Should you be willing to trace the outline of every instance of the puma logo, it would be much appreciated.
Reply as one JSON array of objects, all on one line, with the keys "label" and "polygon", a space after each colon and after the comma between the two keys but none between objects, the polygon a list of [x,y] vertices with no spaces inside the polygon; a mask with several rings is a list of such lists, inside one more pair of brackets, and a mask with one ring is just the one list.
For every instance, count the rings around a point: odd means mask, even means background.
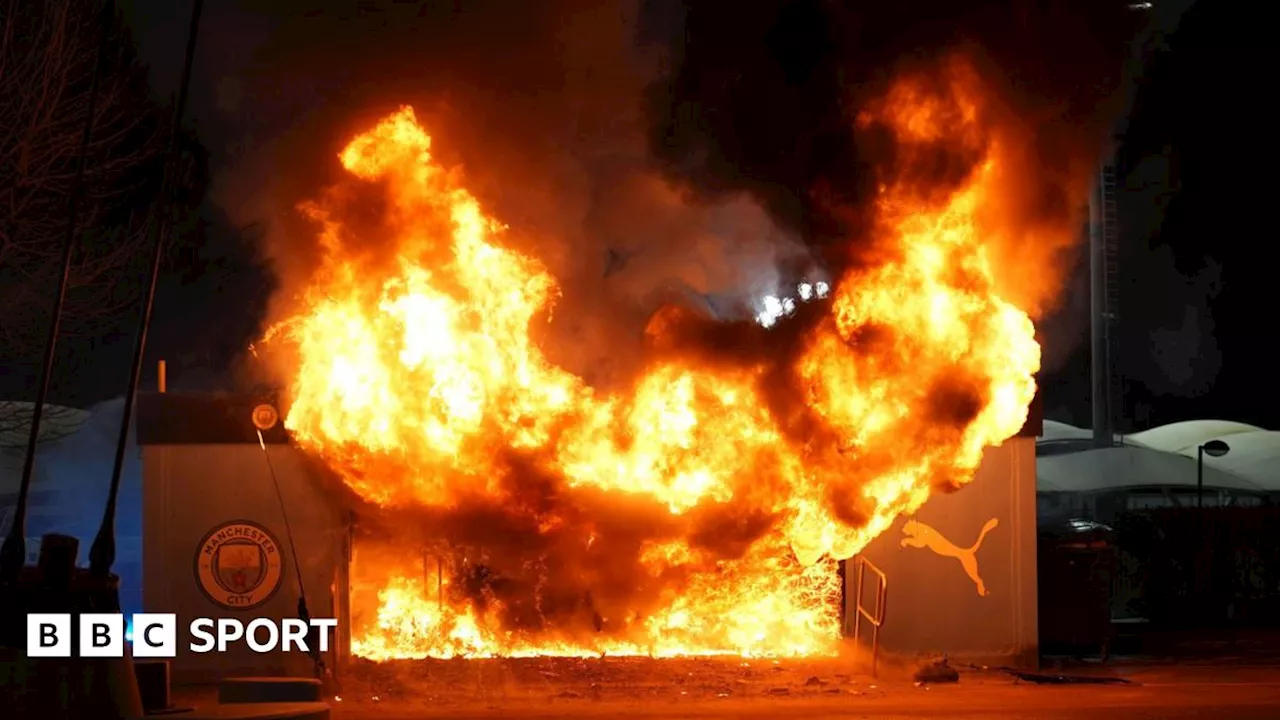
[{"label": "puma logo", "polygon": [[903,527],[904,537],[901,541],[901,547],[928,548],[941,557],[951,557],[958,560],[967,576],[975,583],[978,595],[984,597],[988,594],[980,574],[976,554],[988,533],[998,526],[998,519],[992,518],[985,523],[973,545],[968,548],[959,548],[933,528],[914,519],[908,520]]}]

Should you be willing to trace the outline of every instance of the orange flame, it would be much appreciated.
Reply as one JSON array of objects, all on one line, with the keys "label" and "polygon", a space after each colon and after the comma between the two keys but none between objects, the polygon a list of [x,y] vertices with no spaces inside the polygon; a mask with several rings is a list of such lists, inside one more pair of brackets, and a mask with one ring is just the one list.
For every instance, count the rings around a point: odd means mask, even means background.
[{"label": "orange flame", "polygon": [[[616,501],[644,509],[655,528],[634,553],[646,600],[604,602],[594,633],[554,627],[530,631],[503,625],[500,602],[469,603],[453,591],[466,581],[455,561],[433,578],[418,559],[382,559],[364,579],[375,609],[354,633],[353,653],[370,658],[517,655],[678,654],[807,655],[831,652],[839,635],[837,559],[851,557],[902,514],[917,511],[940,481],[960,485],[970,481],[986,449],[1014,435],[1025,422],[1040,358],[1032,321],[998,293],[978,208],[993,201],[1001,146],[982,132],[978,96],[963,76],[941,94],[904,81],[861,121],[885,123],[905,143],[949,142],[976,150],[980,159],[959,188],[935,198],[908,179],[886,182],[878,201],[878,260],[839,279],[829,297],[829,314],[812,330],[786,373],[801,393],[809,430],[800,433],[764,401],[765,366],[717,367],[669,357],[653,364],[627,393],[603,394],[547,359],[529,332],[555,304],[557,283],[537,260],[502,244],[503,230],[431,155],[431,139],[407,106],[349,143],[340,156],[343,167],[361,183],[376,181],[386,188],[378,241],[396,250],[391,268],[361,253],[341,202],[331,197],[303,208],[322,227],[323,260],[292,316],[277,328],[296,352],[287,425],[300,442],[323,457],[359,495],[382,506],[439,513],[480,505],[516,507],[522,474],[556,479],[559,497],[583,498],[574,513],[527,509],[548,536],[568,522],[582,525],[580,553],[593,553],[597,521],[580,511]],[[735,553],[712,552],[698,537],[716,528],[729,535],[754,522]]]}]

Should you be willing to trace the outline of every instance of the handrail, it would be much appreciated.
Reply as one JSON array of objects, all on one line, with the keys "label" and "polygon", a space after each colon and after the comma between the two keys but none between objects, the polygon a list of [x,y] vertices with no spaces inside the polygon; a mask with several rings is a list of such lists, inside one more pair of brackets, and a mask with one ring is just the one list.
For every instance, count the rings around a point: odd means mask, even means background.
[{"label": "handrail", "polygon": [[[871,627],[871,675],[877,677],[877,672],[880,629],[884,621],[887,590],[887,575],[862,555],[855,557],[856,578],[855,585],[855,612],[853,632],[852,636],[855,648],[861,651],[861,625],[864,618]],[[877,580],[876,601],[873,612],[863,605],[865,577],[868,568],[875,575]]]}]

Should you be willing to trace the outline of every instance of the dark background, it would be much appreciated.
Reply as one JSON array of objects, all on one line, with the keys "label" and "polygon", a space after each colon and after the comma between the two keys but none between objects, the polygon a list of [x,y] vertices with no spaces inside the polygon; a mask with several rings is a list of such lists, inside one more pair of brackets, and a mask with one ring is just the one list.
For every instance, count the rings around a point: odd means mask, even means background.
[{"label": "dark background", "polygon": [[[1258,78],[1263,59],[1262,30],[1235,3],[1195,3],[1156,56],[1139,87],[1117,159],[1123,187],[1119,200],[1121,235],[1120,373],[1125,380],[1120,430],[1138,430],[1179,420],[1221,418],[1275,428],[1280,420],[1274,387],[1270,321],[1272,300],[1270,256],[1275,234],[1264,221],[1267,182],[1262,171],[1275,155],[1265,141],[1268,112],[1262,109]],[[1084,335],[1062,366],[1046,374],[1042,382],[1047,417],[1089,428],[1089,345]],[[1088,303],[1087,257],[1082,257],[1067,308],[1087,334]]]}]

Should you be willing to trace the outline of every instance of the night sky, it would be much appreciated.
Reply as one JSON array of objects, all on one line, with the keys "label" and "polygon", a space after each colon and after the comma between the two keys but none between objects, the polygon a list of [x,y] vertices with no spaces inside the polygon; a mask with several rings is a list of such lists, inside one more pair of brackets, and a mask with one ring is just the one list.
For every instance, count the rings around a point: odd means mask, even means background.
[{"label": "night sky", "polygon": [[[1275,153],[1265,138],[1270,131],[1261,78],[1265,31],[1234,3],[1195,2],[1152,63],[1137,95],[1125,143],[1118,154],[1125,190],[1120,199],[1121,246],[1120,371],[1125,379],[1125,407],[1119,430],[1138,429],[1180,420],[1211,418],[1248,422],[1275,430],[1280,424],[1269,318],[1275,303],[1273,270],[1265,259],[1276,234],[1265,218],[1270,183],[1260,179],[1258,168],[1268,166]],[[1088,346],[1084,341],[1070,360],[1043,381],[1047,415],[1089,427]],[[1089,305],[1083,276],[1076,285],[1077,315]]]},{"label": "night sky", "polygon": [[[1193,4],[1153,58],[1138,87],[1119,159],[1125,188],[1120,201],[1123,245],[1120,373],[1126,378],[1123,430],[1207,416],[1280,428],[1269,345],[1274,272],[1260,250],[1275,239],[1263,216],[1273,204],[1265,195],[1271,116],[1260,107],[1271,100],[1259,79],[1266,42],[1264,24],[1227,2]],[[513,70],[514,63],[466,42],[486,29],[514,57],[539,53],[535,17],[512,17],[511,5],[485,3],[467,19],[439,11],[449,18],[442,28],[415,33],[385,31],[377,14],[357,18],[311,10],[324,3],[264,2],[207,2],[188,121],[208,151],[214,178],[199,219],[185,224],[162,281],[143,382],[153,384],[155,359],[168,359],[173,389],[213,390],[233,385],[237,358],[256,333],[274,283],[256,248],[264,232],[233,185],[247,172],[314,177],[307,169],[283,166],[297,154],[261,154],[281,137],[314,145],[317,161],[330,158],[338,140],[331,128],[353,127],[398,98],[417,103],[437,86],[449,89],[446,67],[403,68],[396,54],[418,44],[455,43],[444,55],[465,59],[474,74],[502,75],[509,86],[547,82],[537,66]],[[1077,276],[1068,286],[1060,313],[1046,326],[1046,369],[1040,384],[1048,418],[1089,425],[1087,257],[1081,252]],[[124,393],[132,344],[132,319],[122,318],[118,327],[104,327],[99,336],[63,343],[52,401],[82,406]],[[189,3],[135,0],[123,4],[157,97],[166,97],[176,88]],[[0,390],[13,398],[29,394],[30,373],[6,370],[0,377]],[[480,116],[471,124],[478,137],[499,121]],[[454,109],[482,102],[463,93],[450,98]]]}]

